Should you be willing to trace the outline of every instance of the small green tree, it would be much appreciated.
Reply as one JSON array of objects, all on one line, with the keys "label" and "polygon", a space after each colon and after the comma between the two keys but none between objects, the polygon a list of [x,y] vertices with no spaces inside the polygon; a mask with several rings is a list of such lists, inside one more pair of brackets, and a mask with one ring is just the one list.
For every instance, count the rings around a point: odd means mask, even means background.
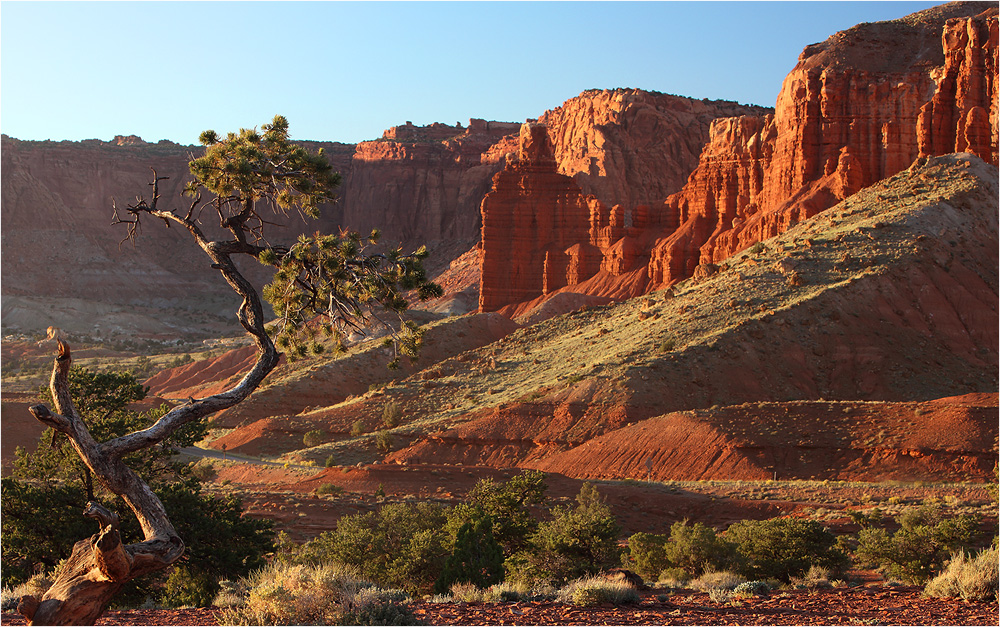
[{"label": "small green tree", "polygon": [[737,547],[734,543],[716,534],[715,530],[700,523],[689,525],[687,520],[674,523],[671,527],[670,542],[664,546],[666,557],[671,567],[683,570],[686,575],[692,579],[701,576],[707,571],[740,570],[742,565]]},{"label": "small green tree", "polygon": [[465,522],[473,520],[482,514],[486,516],[492,521],[494,538],[503,547],[505,556],[509,556],[527,545],[529,536],[537,529],[538,521],[531,515],[529,506],[544,503],[547,487],[544,480],[544,472],[529,470],[517,474],[507,481],[499,483],[490,478],[480,480],[469,493],[467,502],[457,506],[451,519],[458,521],[455,530]]},{"label": "small green tree", "polygon": [[856,558],[862,564],[879,567],[889,576],[914,585],[922,585],[938,572],[953,553],[969,548],[978,534],[978,518],[970,514],[947,518],[940,506],[926,505],[906,511],[895,519],[901,527],[891,535],[885,528],[866,526],[859,531]]},{"label": "small green tree", "polygon": [[447,516],[446,508],[434,503],[396,503],[382,506],[378,511],[341,517],[335,530],[323,533],[299,547],[285,546],[285,551],[279,559],[294,563],[320,564],[330,562],[355,566],[370,580],[384,586],[403,588],[413,592],[427,593],[431,591],[451,550],[451,542],[444,528]]},{"label": "small green tree", "polygon": [[447,558],[442,572],[435,585],[436,593],[447,593],[454,583],[470,583],[480,588],[486,588],[504,579],[504,560],[502,550],[493,535],[493,526],[489,516],[483,516],[472,522],[465,522],[459,530],[451,555]]},{"label": "small green tree", "polygon": [[774,518],[760,521],[747,520],[735,523],[725,532],[725,539],[736,544],[739,552],[746,561],[742,572],[750,579],[777,579],[788,582],[792,576],[802,577],[812,565],[828,568],[831,572],[841,572],[848,564],[847,556],[837,547],[836,537],[815,521],[786,518]]},{"label": "small green tree", "polygon": [[620,529],[607,504],[603,502],[592,485],[585,483],[578,497],[578,505],[574,508],[557,506],[551,510],[553,519],[540,524],[530,539],[531,548],[528,560],[541,572],[547,573],[548,577],[561,582],[597,572],[618,562],[617,541]]},{"label": "small green tree", "polygon": [[[102,542],[74,544],[73,556],[42,600],[29,597],[20,605],[27,620],[43,624],[90,623],[97,619],[126,582],[167,568],[183,556],[186,547],[162,504],[126,460],[136,452],[157,447],[186,426],[240,403],[255,390],[278,364],[280,355],[265,326],[262,297],[242,272],[235,258],[245,254],[277,269],[272,282],[263,291],[280,319],[273,329],[278,343],[291,358],[323,350],[313,339],[318,327],[339,340],[347,328],[361,329],[383,308],[401,315],[408,303],[402,292],[413,289],[421,299],[441,295],[441,288],[428,281],[422,263],[427,249],[404,255],[400,249],[376,250],[377,231],[364,240],[356,233],[304,236],[291,246],[273,243],[274,215],[296,210],[315,218],[322,203],[332,201],[340,179],[321,152],[314,154],[289,140],[287,119],[277,116],[259,132],[248,128],[221,138],[212,130],[201,134],[206,153],[188,164],[193,178],[185,190],[195,199],[185,207],[166,207],[158,186],[164,178],[152,173],[151,196],[114,210],[113,222],[127,227],[124,241],[136,242],[144,222],[174,224],[198,246],[242,301],[236,316],[256,348],[256,361],[243,378],[221,393],[182,403],[164,412],[152,425],[102,441],[96,439],[74,404],[68,376],[73,362],[69,345],[60,340],[50,382],[55,411],[40,403],[29,409],[37,420],[72,439],[74,450],[110,493],[120,496],[138,520],[144,536],[141,542],[124,545],[119,515],[96,502],[88,505],[85,514],[99,523]],[[389,342],[397,351],[390,365],[397,365],[400,354],[413,357],[422,337],[416,326],[401,321],[402,331],[393,330]],[[217,220],[223,239],[211,239],[200,221],[203,214]]]},{"label": "small green tree", "polygon": [[399,425],[402,417],[402,408],[398,402],[392,401],[388,401],[383,407],[382,418],[383,424],[388,428],[392,428]]},{"label": "small green tree", "polygon": [[642,532],[638,532],[628,538],[628,550],[623,556],[623,564],[647,580],[655,581],[660,574],[670,566],[670,562],[667,558],[665,547],[669,540],[669,536]]}]

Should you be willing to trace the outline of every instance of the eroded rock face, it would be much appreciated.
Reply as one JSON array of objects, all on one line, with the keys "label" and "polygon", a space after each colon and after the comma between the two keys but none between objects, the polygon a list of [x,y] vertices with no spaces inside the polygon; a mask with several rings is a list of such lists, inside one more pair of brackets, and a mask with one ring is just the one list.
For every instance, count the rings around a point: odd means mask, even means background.
[{"label": "eroded rock face", "polygon": [[[714,118],[735,113],[763,114],[767,109],[722,101],[710,102],[635,90],[588,91],[541,116],[538,122],[522,126],[517,153],[508,152],[506,169],[495,177],[493,189],[482,201],[483,253],[480,310],[493,311],[511,303],[530,300],[600,276],[603,286],[647,264],[652,227],[677,228],[675,216],[650,212],[646,199],[658,199],[680,188],[695,164]],[[631,291],[644,289],[646,276],[642,272]]]},{"label": "eroded rock face", "polygon": [[[549,247],[547,259],[516,259],[519,286],[526,272],[533,275],[529,288],[487,297],[480,306],[523,314],[531,307],[525,302],[559,290],[603,296],[654,289],[675,283],[754,244],[781,233],[872,184],[909,167],[918,157],[965,151],[997,164],[997,8],[987,2],[942,5],[895,21],[862,24],[806,48],[784,82],[773,114],[756,111],[717,115],[708,128],[707,144],[682,190],[670,191],[690,170],[685,159],[699,143],[696,127],[711,113],[695,101],[631,90],[588,92],[539,118],[547,124],[557,171],[574,177],[582,196],[594,195],[587,239],[569,240],[542,230],[519,234],[515,245],[483,237],[485,256],[501,254],[496,247],[508,247],[512,260],[528,250]],[[527,199],[535,188],[522,176],[516,202],[544,210],[545,201]],[[483,292],[494,291],[502,276],[483,273]],[[495,218],[501,216],[498,206],[506,191],[497,187],[489,205]],[[598,272],[590,271],[597,251],[601,257]]]},{"label": "eroded rock face", "polygon": [[[566,282],[555,279],[558,274],[565,276],[570,259],[563,251],[579,242],[589,240],[589,220],[592,209],[600,203],[594,197],[585,196],[572,178],[558,173],[545,125],[527,122],[521,128],[519,136],[519,152],[493,180],[493,189],[482,200],[482,243],[480,311],[492,311],[508,303],[529,300]],[[577,257],[577,267],[591,268],[593,261]]]},{"label": "eroded rock face", "polygon": [[411,124],[386,130],[382,140],[362,142],[356,146],[352,161],[347,169],[340,202],[344,225],[363,233],[378,227],[387,240],[414,244],[445,239],[467,239],[476,235],[480,227],[478,207],[482,198],[489,190],[493,175],[503,167],[503,162],[486,153],[506,136],[518,132],[519,124],[472,119],[467,127],[436,124],[420,128]]},{"label": "eroded rock face", "polygon": [[547,125],[559,172],[573,177],[585,194],[592,194],[609,206],[633,207],[661,202],[664,197],[682,189],[708,138],[710,124],[717,118],[771,113],[769,108],[744,105],[728,101],[708,101],[634,89],[589,90],[542,115],[538,121]]},{"label": "eroded rock face", "polygon": [[[160,182],[161,203],[185,211],[190,201],[179,196],[183,185],[190,177],[186,163],[202,149],[165,142],[151,144],[135,136],[119,136],[110,142],[29,142],[3,137],[3,266],[4,324],[9,328],[37,332],[50,324],[88,335],[123,334],[169,337],[198,333],[221,334],[240,329],[233,314],[239,302],[189,237],[158,223],[145,224],[136,247],[118,244],[126,234],[124,226],[110,227],[112,197],[122,206],[148,191],[152,168],[169,179]],[[503,167],[503,138],[517,131],[521,125],[473,119],[466,127],[435,124],[421,128],[411,124],[387,129],[382,140],[352,145],[327,142],[302,142],[312,151],[322,148],[336,170],[344,176],[338,202],[322,207],[322,220],[305,222],[294,212],[282,220],[290,227],[282,237],[293,240],[299,232],[381,229],[385,242],[412,248],[428,242],[479,238],[479,203],[489,188],[492,175]],[[267,274],[252,260],[244,266],[259,286],[266,282]],[[164,308],[184,310],[183,321],[156,313]],[[210,326],[201,317],[211,315]]]},{"label": "eroded rock face", "polygon": [[986,2],[939,6],[895,21],[859,25],[805,49],[783,85],[773,117],[717,121],[713,126],[711,140],[687,186],[664,203],[662,211],[679,215],[681,227],[659,239],[651,256],[649,270],[652,286],[669,284],[692,275],[699,264],[719,261],[757,242],[778,234],[864,188],[909,167],[917,157],[966,151],[997,164],[997,9]]}]

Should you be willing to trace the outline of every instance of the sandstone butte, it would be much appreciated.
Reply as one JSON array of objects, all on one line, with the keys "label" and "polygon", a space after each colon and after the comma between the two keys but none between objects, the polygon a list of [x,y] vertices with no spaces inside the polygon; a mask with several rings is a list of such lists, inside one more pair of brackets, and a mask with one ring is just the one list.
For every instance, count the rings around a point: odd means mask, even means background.
[{"label": "sandstone butte", "polygon": [[[698,273],[710,273],[714,264],[762,240],[772,237],[864,188],[909,167],[919,157],[969,151],[995,166],[998,162],[997,132],[998,10],[992,3],[954,3],[925,10],[894,21],[861,24],[805,49],[781,88],[773,114],[729,116],[712,121],[708,141],[684,187],[656,203],[649,196],[669,191],[669,183],[643,183],[656,178],[651,169],[611,167],[635,152],[623,151],[609,159],[604,139],[607,126],[595,107],[579,115],[593,115],[592,138],[583,141],[565,128],[570,104],[539,118],[544,125],[522,128],[517,156],[510,158],[482,203],[480,311],[499,311],[514,318],[528,313],[559,291],[624,299],[673,284]],[[639,189],[634,194],[608,191],[622,182],[623,172],[631,172],[623,188]],[[624,96],[602,93],[604,102]],[[645,131],[656,132],[656,125],[640,125]],[[600,114],[607,116],[611,107],[605,102]]]}]

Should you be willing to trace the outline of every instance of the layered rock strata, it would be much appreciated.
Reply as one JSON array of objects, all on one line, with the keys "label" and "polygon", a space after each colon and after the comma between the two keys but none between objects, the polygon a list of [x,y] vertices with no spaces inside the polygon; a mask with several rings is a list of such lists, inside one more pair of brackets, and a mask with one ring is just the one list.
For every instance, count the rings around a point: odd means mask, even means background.
[{"label": "layered rock strata", "polygon": [[343,224],[363,233],[378,227],[387,240],[412,244],[448,239],[467,239],[478,233],[480,226],[478,207],[482,198],[489,191],[493,175],[502,168],[503,162],[490,157],[490,149],[505,137],[518,131],[519,124],[472,119],[466,128],[436,123],[425,127],[408,125],[388,129],[380,140],[361,142],[356,146],[351,163],[345,170],[343,190],[339,201]]},{"label": "layered rock strata", "polygon": [[757,242],[784,231],[871,184],[907,168],[918,157],[970,151],[990,163],[997,164],[997,8],[986,3],[947,4],[894,21],[859,25],[806,48],[783,84],[773,116],[716,121],[701,161],[683,190],[667,199],[661,210],[677,215],[681,228],[662,237],[653,250],[648,267],[652,287],[669,284],[692,275],[698,265],[715,263]]},{"label": "layered rock strata", "polygon": [[[640,293],[645,288],[650,229],[676,228],[668,214],[651,213],[645,202],[680,189],[709,136],[712,120],[722,115],[764,113],[767,109],[724,101],[704,101],[630,89],[587,91],[522,128],[516,151],[509,141],[496,144],[490,156],[507,149],[505,169],[493,179],[493,188],[481,204],[483,253],[480,310],[492,311],[514,302],[527,301],[600,277],[618,295]],[[630,276],[630,287],[622,291],[618,277]]]},{"label": "layered rock strata", "polygon": [[[516,315],[525,313],[558,290],[618,298],[673,284],[700,272],[709,273],[715,264],[755,243],[774,236],[864,188],[908,167],[919,157],[965,151],[997,164],[997,8],[989,3],[954,3],[926,10],[895,21],[859,25],[806,48],[782,86],[774,113],[721,117],[711,122],[707,144],[683,188],[662,202],[643,201],[670,184],[649,185],[640,153],[663,153],[654,140],[611,143],[608,137],[621,137],[620,129],[604,121],[628,99],[643,101],[645,95],[614,92],[585,93],[586,101],[572,116],[569,104],[539,118],[548,123],[558,172],[573,175],[583,197],[591,193],[604,203],[590,201],[591,213],[576,212],[578,222],[565,226],[572,233],[587,229],[587,237],[574,240],[542,230],[519,234],[517,241],[490,238],[490,233],[504,232],[484,222],[483,256],[517,258],[517,277],[483,270],[481,308]],[[499,218],[501,199],[542,210],[553,204],[527,196],[543,191],[529,177],[519,176],[517,189],[503,173],[483,205]],[[651,124],[647,107],[642,114],[618,115],[651,132],[663,132],[663,125]],[[588,119],[592,131],[582,132],[567,119]],[[525,251],[547,249],[550,261],[527,255]],[[624,180],[635,193],[618,193],[611,189]],[[532,278],[524,278],[529,262],[533,268]]]}]

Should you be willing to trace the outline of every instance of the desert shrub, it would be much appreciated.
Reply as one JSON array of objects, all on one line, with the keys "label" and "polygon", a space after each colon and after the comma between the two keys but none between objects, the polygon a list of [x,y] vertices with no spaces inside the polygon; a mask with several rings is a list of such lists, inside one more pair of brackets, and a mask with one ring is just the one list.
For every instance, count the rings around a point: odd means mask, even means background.
[{"label": "desert shrub", "polygon": [[245,604],[247,595],[247,591],[242,583],[226,579],[219,582],[219,590],[212,602],[212,607],[227,608],[239,607]]},{"label": "desert shrub", "polygon": [[945,519],[942,508],[934,503],[906,511],[896,518],[901,528],[891,535],[885,528],[865,527],[859,531],[856,558],[862,564],[878,567],[889,577],[914,585],[921,585],[927,582],[933,574],[941,569],[950,555],[969,546],[977,535],[978,519],[973,515],[964,515]]},{"label": "desert shrub", "polygon": [[657,587],[664,587],[675,588],[684,587],[690,579],[687,573],[681,569],[675,568],[667,568],[660,572],[657,578]]},{"label": "desert shrub", "polygon": [[402,417],[402,406],[398,403],[393,401],[389,401],[383,406],[382,417],[382,421],[386,428],[392,428],[399,425]]},{"label": "desert shrub", "polygon": [[839,572],[846,568],[848,562],[847,557],[837,546],[836,537],[818,523],[814,521],[785,518],[774,518],[760,521],[743,521],[733,524],[725,533],[726,539],[735,543],[745,561],[739,571],[750,579],[776,579],[786,582],[793,576],[802,576],[813,564]]},{"label": "desert shrub", "polygon": [[324,434],[322,430],[316,429],[305,432],[303,439],[303,445],[307,448],[311,448],[320,445],[323,440]]},{"label": "desert shrub", "polygon": [[27,595],[40,599],[51,586],[53,582],[52,576],[43,571],[32,575],[27,581],[13,587],[4,586],[2,590],[2,597],[0,597],[0,607],[4,611],[15,611],[19,603],[21,597]]},{"label": "desert shrub", "polygon": [[714,590],[721,590],[732,591],[738,586],[746,582],[748,580],[741,575],[730,571],[720,571],[716,572],[707,572],[700,577],[690,582],[690,588],[704,592]]},{"label": "desert shrub", "polygon": [[445,508],[435,503],[396,503],[382,506],[378,511],[341,517],[335,530],[325,532],[300,546],[285,545],[279,560],[291,564],[321,564],[331,562],[352,566],[371,581],[412,592],[429,593],[442,571],[446,560],[451,551],[451,544],[444,528],[447,517]]},{"label": "desert shrub", "polygon": [[456,583],[466,583],[485,588],[502,580],[504,576],[504,561],[501,548],[494,538],[490,516],[484,516],[475,521],[464,523],[458,532],[451,555],[448,556],[443,569],[435,585],[435,590],[440,593],[447,591]]},{"label": "desert shrub", "polygon": [[364,426],[362,421],[359,420],[352,423],[351,430],[350,434],[354,437],[361,436],[364,432]]},{"label": "desert shrub", "polygon": [[973,558],[962,551],[954,554],[943,572],[929,581],[924,590],[924,596],[961,598],[966,601],[986,602],[996,600],[998,593],[998,572],[1000,572],[1000,559],[997,547],[993,546],[981,551]]},{"label": "desert shrub", "polygon": [[667,558],[665,546],[669,540],[669,536],[640,532],[628,537],[628,552],[623,555],[622,561],[624,566],[632,570],[647,580],[655,579],[661,572],[672,566]]},{"label": "desert shrub", "polygon": [[276,563],[246,578],[243,584],[247,591],[246,602],[241,606],[224,610],[217,615],[218,623],[225,625],[301,625],[312,624],[347,625],[418,624],[410,610],[405,605],[409,597],[400,591],[378,589],[363,578],[357,568],[336,564],[309,565]]},{"label": "desert shrub", "polygon": [[362,589],[349,600],[343,613],[336,624],[365,626],[372,625],[419,625],[423,623],[417,619],[409,605],[410,597],[403,591],[396,589],[384,589],[372,587]]},{"label": "desert shrub", "polygon": [[168,607],[206,607],[211,606],[218,590],[218,584],[214,582],[203,572],[192,572],[184,566],[179,566],[174,568],[166,580],[160,600],[162,604]]},{"label": "desert shrub", "polygon": [[531,595],[531,590],[521,586],[506,581],[492,585],[486,592],[484,601],[493,602],[515,602],[528,599]]},{"label": "desert shrub", "polygon": [[765,581],[755,580],[741,583],[734,587],[732,591],[734,596],[739,597],[766,596],[772,589],[771,585]]},{"label": "desert shrub", "polygon": [[447,589],[452,602],[479,603],[485,600],[485,591],[474,584],[466,582],[456,582]]},{"label": "desert shrub", "polygon": [[492,521],[494,538],[503,548],[505,556],[509,556],[526,547],[528,538],[538,528],[538,523],[529,510],[530,505],[544,503],[546,487],[544,480],[544,474],[538,471],[524,471],[504,482],[498,483],[489,478],[481,480],[473,487],[468,496],[468,502],[458,505],[449,517],[449,526],[457,530],[464,523],[484,515],[488,516]]},{"label": "desert shrub", "polygon": [[392,435],[388,431],[382,430],[377,433],[375,439],[376,448],[383,453],[387,453],[391,450],[393,441]]},{"label": "desert shrub", "polygon": [[670,567],[680,569],[690,578],[696,578],[708,571],[740,570],[742,566],[736,544],[718,535],[715,530],[700,523],[689,525],[687,520],[674,523],[671,527],[670,540],[664,547],[664,555]]},{"label": "desert shrub", "polygon": [[809,589],[828,588],[833,587],[829,579],[830,575],[829,569],[814,565],[812,565],[806,573],[800,577],[790,577],[790,583],[797,588],[805,588]]},{"label": "desert shrub", "polygon": [[324,465],[327,469],[337,465],[336,455],[332,454],[325,459]]},{"label": "desert shrub", "polygon": [[253,574],[246,579],[247,599],[243,605],[234,609],[224,610],[217,615],[218,623],[224,625],[281,625],[330,624],[341,609],[341,601],[365,585],[356,570],[336,567],[331,565],[317,566],[275,564]]},{"label": "desert shrub", "polygon": [[620,529],[608,506],[602,501],[595,488],[586,482],[577,497],[578,505],[574,508],[557,506],[551,510],[553,518],[540,524],[530,539],[531,549],[528,554],[528,559],[547,579],[566,581],[595,573],[618,562],[617,538]]},{"label": "desert shrub", "polygon": [[698,577],[707,571],[738,569],[741,563],[735,544],[717,535],[715,530],[700,523],[690,525],[686,520],[672,524],[670,536],[640,533],[629,538],[629,551],[623,558],[623,563],[640,574],[646,579],[661,578],[666,571],[671,579],[686,580]]},{"label": "desert shrub", "polygon": [[613,582],[600,577],[592,577],[575,580],[571,582],[558,591],[556,600],[584,607],[590,607],[608,603],[615,605],[632,604],[639,603],[640,597],[636,589],[627,583],[619,581]]},{"label": "desert shrub", "polygon": [[344,491],[342,487],[332,483],[323,483],[314,490],[317,495],[330,495],[337,496],[341,495]]},{"label": "desert shrub", "polygon": [[200,481],[205,482],[213,481],[217,475],[217,470],[213,464],[209,462],[203,462],[201,463],[194,463],[189,466],[191,474]]}]

